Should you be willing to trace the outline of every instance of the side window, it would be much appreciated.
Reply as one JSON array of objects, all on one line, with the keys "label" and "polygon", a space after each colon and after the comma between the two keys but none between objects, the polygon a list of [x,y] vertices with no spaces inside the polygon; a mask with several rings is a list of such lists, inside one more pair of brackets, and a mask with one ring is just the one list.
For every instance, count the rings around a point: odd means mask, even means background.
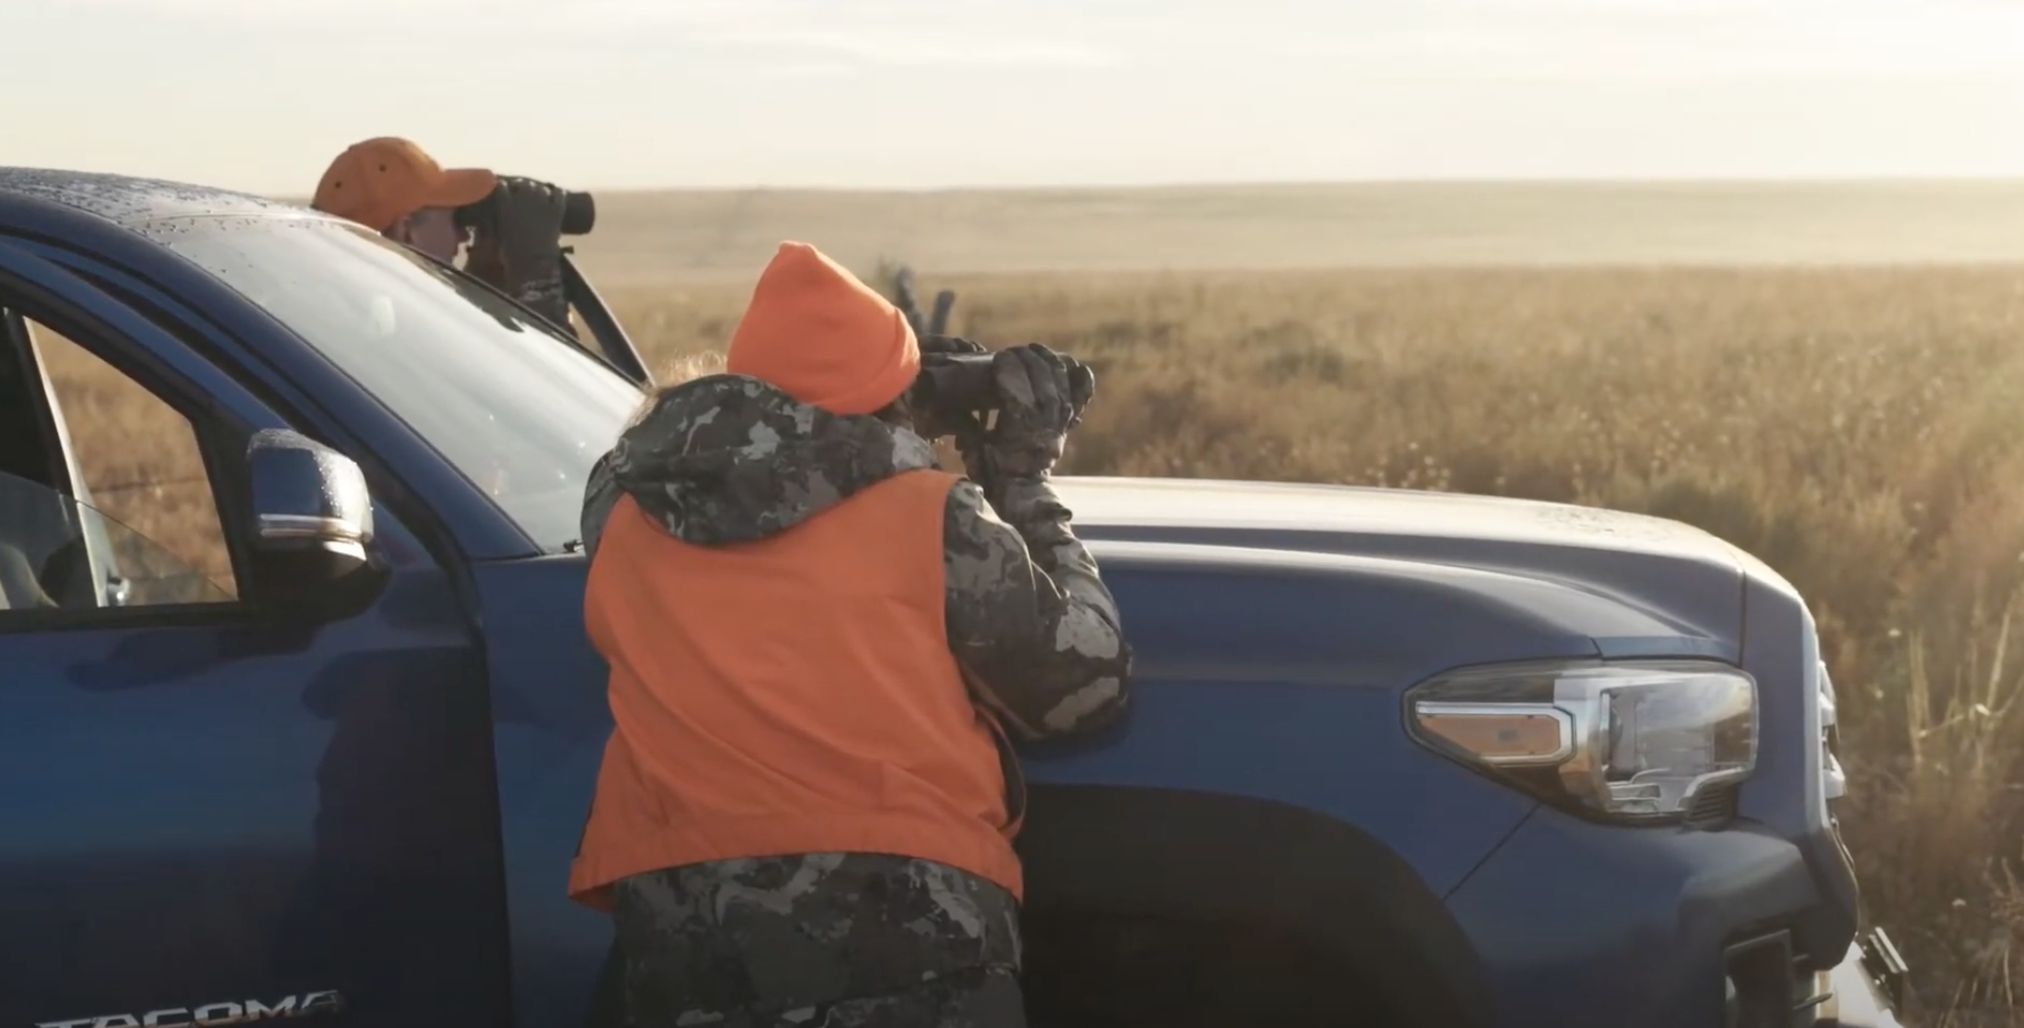
[{"label": "side window", "polygon": [[72,453],[83,481],[80,496],[71,498],[79,524],[103,524],[103,537],[96,545],[109,546],[118,563],[116,588],[126,591],[125,606],[153,603],[228,602],[238,597],[230,551],[194,425],[159,396],[78,345],[43,325],[28,324],[69,433]]},{"label": "side window", "polygon": [[202,574],[152,541],[85,504],[25,478],[0,471],[0,622],[8,612],[227,603],[234,599]]}]

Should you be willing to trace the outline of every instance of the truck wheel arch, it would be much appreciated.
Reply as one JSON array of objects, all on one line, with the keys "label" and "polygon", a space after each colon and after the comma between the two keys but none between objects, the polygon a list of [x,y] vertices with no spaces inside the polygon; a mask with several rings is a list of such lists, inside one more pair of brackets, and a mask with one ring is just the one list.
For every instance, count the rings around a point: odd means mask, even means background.
[{"label": "truck wheel arch", "polygon": [[1491,992],[1480,960],[1439,897],[1389,846],[1351,824],[1291,804],[1237,795],[1144,787],[1036,783],[1017,845],[1025,865],[1027,918],[1033,922],[1085,913],[1254,926],[1297,937],[1378,997],[1393,1015],[1416,1028],[1477,1028],[1492,1023]]}]

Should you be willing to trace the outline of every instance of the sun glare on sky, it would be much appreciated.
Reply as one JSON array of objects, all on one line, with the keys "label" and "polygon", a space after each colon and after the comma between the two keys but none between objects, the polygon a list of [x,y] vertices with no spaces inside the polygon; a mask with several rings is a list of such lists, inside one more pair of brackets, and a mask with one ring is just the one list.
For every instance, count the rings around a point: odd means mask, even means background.
[{"label": "sun glare on sky", "polygon": [[305,193],[336,150],[366,135],[409,134],[450,163],[483,163],[593,188],[707,186],[911,187],[1381,179],[2003,177],[2024,175],[2024,4],[1994,0],[531,0],[11,0],[0,44],[0,94],[10,97],[0,163],[125,171],[272,192]]}]

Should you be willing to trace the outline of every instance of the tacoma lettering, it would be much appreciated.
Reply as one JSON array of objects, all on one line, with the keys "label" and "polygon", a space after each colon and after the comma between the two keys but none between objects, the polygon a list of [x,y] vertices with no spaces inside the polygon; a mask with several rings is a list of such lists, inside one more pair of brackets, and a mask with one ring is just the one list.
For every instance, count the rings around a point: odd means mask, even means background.
[{"label": "tacoma lettering", "polygon": [[289,1019],[336,1014],[343,1009],[343,999],[335,989],[284,996],[271,1003],[257,999],[214,1002],[195,1007],[173,1007],[150,1010],[140,1014],[122,1013],[36,1023],[36,1028],[210,1028],[279,1019]]}]

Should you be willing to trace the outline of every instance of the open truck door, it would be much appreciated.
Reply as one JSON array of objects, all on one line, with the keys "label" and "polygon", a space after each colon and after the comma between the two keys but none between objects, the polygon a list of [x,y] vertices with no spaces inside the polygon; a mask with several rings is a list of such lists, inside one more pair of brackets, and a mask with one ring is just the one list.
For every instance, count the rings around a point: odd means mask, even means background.
[{"label": "open truck door", "polygon": [[[0,605],[0,718],[15,729],[0,759],[0,823],[34,829],[0,833],[0,1023],[34,1025],[226,1023],[348,1010],[385,1024],[505,1023],[504,931],[483,661],[449,579],[402,525],[375,504],[356,464],[298,434],[249,390],[115,291],[0,240],[0,551],[6,602]],[[173,470],[159,463],[171,439],[186,448]],[[151,483],[118,480],[146,466]]]}]

